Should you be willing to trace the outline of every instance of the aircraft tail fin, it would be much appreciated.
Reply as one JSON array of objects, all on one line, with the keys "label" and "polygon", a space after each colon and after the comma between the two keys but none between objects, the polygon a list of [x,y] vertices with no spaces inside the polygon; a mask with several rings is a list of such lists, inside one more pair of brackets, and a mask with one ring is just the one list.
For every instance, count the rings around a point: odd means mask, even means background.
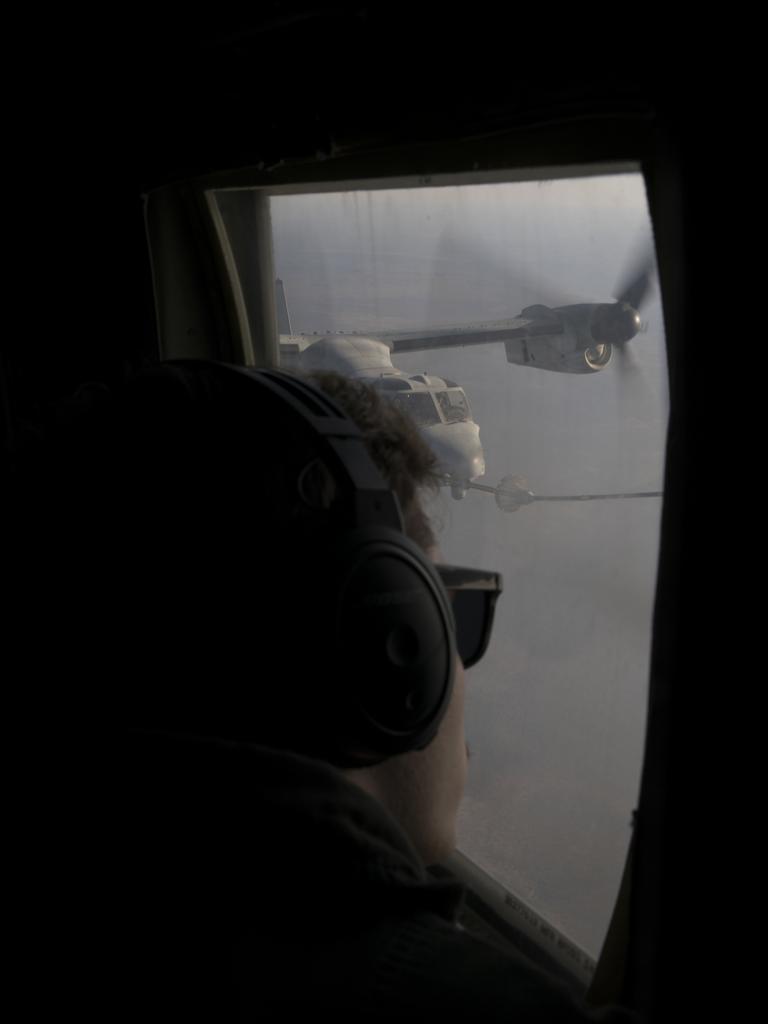
[{"label": "aircraft tail fin", "polygon": [[288,335],[292,334],[287,304],[282,280],[277,278],[275,288],[276,306],[278,333]]}]

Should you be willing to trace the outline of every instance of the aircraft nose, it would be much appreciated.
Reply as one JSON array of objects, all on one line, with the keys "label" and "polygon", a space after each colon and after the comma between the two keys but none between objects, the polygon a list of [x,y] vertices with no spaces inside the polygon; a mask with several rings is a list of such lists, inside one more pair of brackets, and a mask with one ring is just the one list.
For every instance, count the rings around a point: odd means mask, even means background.
[{"label": "aircraft nose", "polygon": [[486,470],[484,457],[481,453],[469,456],[464,455],[464,457],[453,460],[451,474],[453,478],[463,480],[468,482],[484,475]]},{"label": "aircraft nose", "polygon": [[454,480],[469,482],[486,473],[484,453],[479,441],[479,431],[476,425],[464,423],[460,432],[455,431],[454,425],[441,427],[429,432],[429,441],[437,457],[441,471]]},{"label": "aircraft nose", "polygon": [[468,465],[467,479],[471,480],[484,475],[486,470],[484,457],[480,454],[477,454],[470,459]]}]

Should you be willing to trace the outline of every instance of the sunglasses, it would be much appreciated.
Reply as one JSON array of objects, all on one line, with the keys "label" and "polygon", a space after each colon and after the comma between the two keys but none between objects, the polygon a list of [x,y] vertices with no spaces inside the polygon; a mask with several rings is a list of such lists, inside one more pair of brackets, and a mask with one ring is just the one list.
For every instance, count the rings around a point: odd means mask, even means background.
[{"label": "sunglasses", "polygon": [[503,589],[501,573],[490,571],[436,563],[435,568],[443,583],[451,600],[456,628],[457,650],[464,666],[468,668],[477,663],[486,651],[490,639],[496,602]]}]

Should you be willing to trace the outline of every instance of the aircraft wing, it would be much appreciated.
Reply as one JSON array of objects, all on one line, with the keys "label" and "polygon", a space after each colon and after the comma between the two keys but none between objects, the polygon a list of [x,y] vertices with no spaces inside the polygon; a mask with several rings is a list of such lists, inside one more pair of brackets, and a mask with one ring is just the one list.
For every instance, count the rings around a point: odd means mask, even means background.
[{"label": "aircraft wing", "polygon": [[563,329],[560,321],[544,318],[521,318],[444,327],[427,328],[420,331],[378,331],[368,336],[384,342],[389,345],[393,354],[504,342],[511,339],[561,333]]}]

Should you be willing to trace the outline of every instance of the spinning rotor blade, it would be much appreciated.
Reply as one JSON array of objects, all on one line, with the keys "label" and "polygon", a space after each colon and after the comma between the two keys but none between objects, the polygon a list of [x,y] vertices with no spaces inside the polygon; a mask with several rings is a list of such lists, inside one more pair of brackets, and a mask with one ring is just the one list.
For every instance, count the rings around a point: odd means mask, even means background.
[{"label": "spinning rotor blade", "polygon": [[490,243],[484,246],[479,240],[461,235],[448,226],[441,232],[434,254],[435,279],[430,300],[430,310],[435,322],[446,321],[445,295],[449,296],[452,303],[460,303],[451,311],[457,322],[467,318],[499,319],[517,316],[523,307],[533,304],[542,304],[551,308],[583,301],[539,276],[531,268],[529,259],[524,261],[512,246],[492,248]]},{"label": "spinning rotor blade", "polygon": [[617,284],[615,290],[618,302],[626,303],[635,310],[639,310],[649,294],[652,286],[655,269],[655,261],[652,249],[648,248],[629,268]]},{"label": "spinning rotor blade", "polygon": [[614,348],[614,356],[617,360],[618,368],[622,374],[634,373],[639,372],[639,366],[631,349],[626,345],[616,345]]},{"label": "spinning rotor blade", "polygon": [[642,415],[642,411],[652,399],[652,391],[644,370],[638,358],[638,350],[627,344],[614,346],[613,356],[616,361],[617,394],[628,415]]}]

